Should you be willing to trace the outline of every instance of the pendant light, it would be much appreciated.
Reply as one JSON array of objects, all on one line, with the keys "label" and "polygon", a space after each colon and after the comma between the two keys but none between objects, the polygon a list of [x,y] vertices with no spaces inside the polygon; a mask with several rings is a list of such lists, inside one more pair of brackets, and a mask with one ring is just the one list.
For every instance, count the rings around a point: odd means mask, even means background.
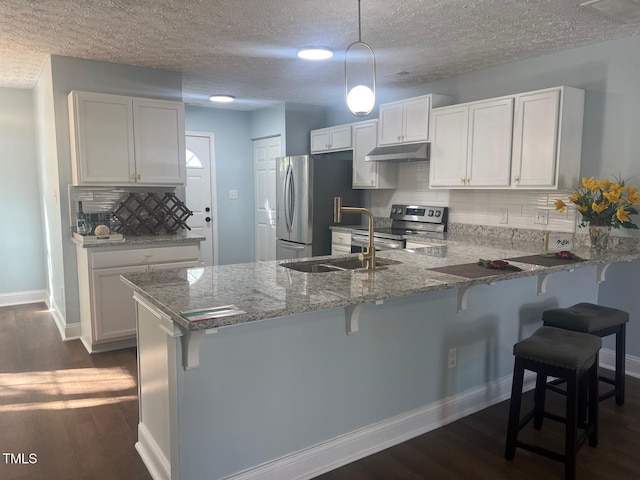
[{"label": "pendant light", "polygon": [[[357,42],[353,42],[346,50],[344,63],[345,75],[345,98],[347,106],[353,115],[360,116],[365,116],[372,112],[375,105],[376,77],[376,71],[375,56],[371,47],[367,43],[362,42],[361,33],[361,17],[360,0],[358,0],[358,28],[359,38]],[[364,48],[371,57],[371,86],[361,84],[357,85],[350,89],[348,77],[348,59],[349,51],[353,48]]]}]

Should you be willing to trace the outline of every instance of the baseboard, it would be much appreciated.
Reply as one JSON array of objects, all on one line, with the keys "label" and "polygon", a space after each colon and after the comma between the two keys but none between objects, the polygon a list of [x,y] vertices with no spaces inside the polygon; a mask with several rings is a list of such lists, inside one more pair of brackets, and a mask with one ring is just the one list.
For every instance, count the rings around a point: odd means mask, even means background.
[{"label": "baseboard", "polygon": [[[633,356],[627,354],[625,358],[625,374],[636,378],[640,378],[640,358]],[[603,349],[600,352],[600,366],[610,370],[615,370],[615,350]]]},{"label": "baseboard", "polygon": [[[512,375],[417,409],[349,433],[323,443],[227,477],[225,480],[280,480],[284,478],[295,480],[304,480],[312,478],[405,441],[433,430],[509,398],[511,394]],[[535,383],[535,375],[526,375],[525,380],[525,390],[532,389]]]},{"label": "baseboard", "polygon": [[81,335],[81,328],[80,323],[67,325],[65,318],[61,314],[58,306],[47,297],[46,301],[49,311],[53,318],[62,340],[65,341],[79,339]]},{"label": "baseboard", "polygon": [[101,353],[116,350],[133,347],[135,347],[137,343],[137,339],[135,337],[133,338],[103,343],[104,344],[91,344],[89,340],[82,336],[79,337],[88,353],[92,354],[97,353]]},{"label": "baseboard", "polygon": [[31,291],[27,291],[4,294],[0,294],[0,307],[20,305],[43,302],[47,302],[48,295],[46,290],[35,290]]},{"label": "baseboard", "polygon": [[135,447],[149,472],[153,480],[171,480],[170,465],[160,450],[160,449],[144,424],[138,423],[138,442],[136,442]]}]

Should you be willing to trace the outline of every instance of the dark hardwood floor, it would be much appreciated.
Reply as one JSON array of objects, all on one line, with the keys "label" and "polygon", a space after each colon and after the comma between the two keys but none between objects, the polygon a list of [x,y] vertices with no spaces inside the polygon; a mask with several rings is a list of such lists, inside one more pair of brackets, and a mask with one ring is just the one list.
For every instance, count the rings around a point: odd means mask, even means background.
[{"label": "dark hardwood floor", "polygon": [[[133,349],[89,355],[79,340],[62,342],[52,318],[44,304],[0,308],[0,454],[0,480],[78,480],[82,479],[119,480],[147,480],[151,479],[134,446],[137,436],[138,415],[136,353]],[[35,454],[36,463],[29,463],[29,454]]]},{"label": "dark hardwood floor", "polygon": [[[119,480],[146,480],[151,479],[134,447],[138,418],[136,384],[137,380],[135,349],[89,355],[79,341],[62,342],[51,317],[42,304],[0,308],[0,454],[0,480],[75,480],[80,479]],[[456,480],[461,479],[496,480],[563,479],[563,464],[517,449],[515,460],[508,462],[503,458],[508,402],[503,402],[466,418],[320,476],[315,480]],[[626,404],[618,408],[612,398],[600,404],[600,443],[596,449],[584,445],[578,455],[578,480],[640,480],[640,380],[627,377]],[[560,448],[563,431],[560,425],[547,421],[540,433],[528,428],[523,434]],[[550,403],[557,409],[561,407],[561,398],[550,393]],[[36,453],[37,462],[29,465],[29,453]],[[14,464],[22,458],[17,454],[24,454],[24,464]],[[14,454],[13,462],[4,454]]]}]

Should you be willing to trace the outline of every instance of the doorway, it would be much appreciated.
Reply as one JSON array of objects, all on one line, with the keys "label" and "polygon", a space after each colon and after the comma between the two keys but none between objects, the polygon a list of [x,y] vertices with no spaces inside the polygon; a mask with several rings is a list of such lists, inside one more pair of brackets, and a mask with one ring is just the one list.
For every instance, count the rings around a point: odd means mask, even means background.
[{"label": "doorway", "polygon": [[255,190],[255,210],[256,226],[255,230],[256,260],[276,260],[276,158],[282,156],[280,136],[276,136],[253,141],[254,172]]},{"label": "doorway", "polygon": [[193,216],[187,221],[192,233],[204,236],[205,240],[201,242],[201,259],[204,266],[218,265],[218,233],[215,156],[214,143],[214,133],[186,132],[186,152],[187,184],[185,191],[186,206],[193,212]]}]

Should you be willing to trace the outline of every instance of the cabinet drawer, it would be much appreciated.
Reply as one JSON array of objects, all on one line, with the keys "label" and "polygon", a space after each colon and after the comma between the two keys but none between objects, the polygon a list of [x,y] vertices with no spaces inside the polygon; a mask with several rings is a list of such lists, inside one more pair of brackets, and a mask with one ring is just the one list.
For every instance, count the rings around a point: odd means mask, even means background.
[{"label": "cabinet drawer", "polygon": [[345,245],[351,245],[351,235],[350,233],[342,232],[332,232],[332,244]]},{"label": "cabinet drawer", "polygon": [[187,245],[185,246],[159,247],[155,247],[139,249],[127,249],[102,252],[93,252],[91,255],[91,268],[108,268],[113,267],[135,265],[158,264],[172,262],[195,260],[199,259],[199,245]]}]

